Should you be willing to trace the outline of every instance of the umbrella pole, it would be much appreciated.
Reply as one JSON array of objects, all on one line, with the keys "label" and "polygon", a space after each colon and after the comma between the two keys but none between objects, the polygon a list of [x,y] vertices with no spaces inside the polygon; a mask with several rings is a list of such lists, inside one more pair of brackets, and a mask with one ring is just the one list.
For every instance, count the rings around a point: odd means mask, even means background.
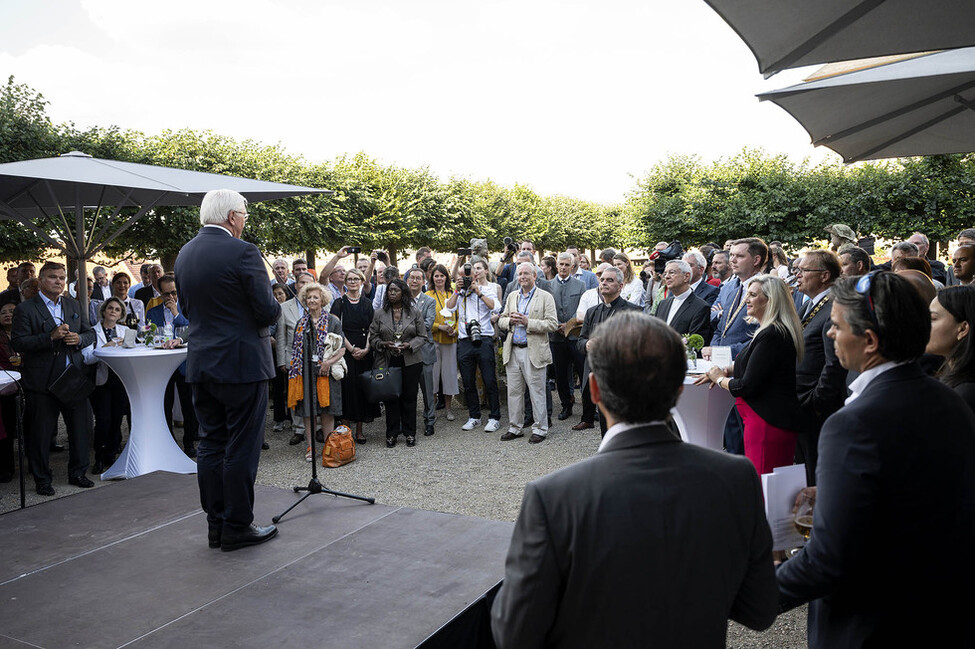
[{"label": "umbrella pole", "polygon": [[83,216],[84,210],[80,196],[80,190],[76,189],[76,195],[77,199],[75,213],[76,241],[78,278],[76,294],[79,301],[82,321],[85,325],[90,325],[89,317],[86,263],[85,229]]}]

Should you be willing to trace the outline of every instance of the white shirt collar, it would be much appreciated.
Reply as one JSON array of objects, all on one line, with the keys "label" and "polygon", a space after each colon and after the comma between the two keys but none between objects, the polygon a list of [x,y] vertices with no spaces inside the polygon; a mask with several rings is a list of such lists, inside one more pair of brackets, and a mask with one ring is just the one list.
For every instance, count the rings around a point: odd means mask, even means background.
[{"label": "white shirt collar", "polygon": [[671,296],[673,297],[675,301],[683,302],[691,295],[692,295],[694,291],[693,287],[691,287],[679,295],[675,294],[676,293],[671,292]]},{"label": "white shirt collar", "polygon": [[860,374],[856,379],[852,381],[849,387],[851,394],[845,401],[846,405],[858,398],[870,383],[882,374],[898,366],[905,364],[907,362],[902,362],[888,361],[867,370]]},{"label": "white shirt collar", "polygon": [[608,429],[597,450],[597,453],[602,451],[610,441],[614,437],[621,433],[637,428],[655,425],[664,425],[664,420],[654,420],[656,421],[636,423],[620,422],[615,424]]},{"label": "white shirt collar", "polygon": [[690,288],[692,292],[697,290],[696,289],[701,283],[704,279],[703,274],[702,277],[697,281],[690,284]]},{"label": "white shirt collar", "polygon": [[829,293],[831,289],[829,287],[824,290],[812,298],[812,304],[813,308]]},{"label": "white shirt collar", "polygon": [[234,236],[228,229],[221,225],[217,224],[207,224],[202,227],[207,228],[217,228],[231,236]]}]

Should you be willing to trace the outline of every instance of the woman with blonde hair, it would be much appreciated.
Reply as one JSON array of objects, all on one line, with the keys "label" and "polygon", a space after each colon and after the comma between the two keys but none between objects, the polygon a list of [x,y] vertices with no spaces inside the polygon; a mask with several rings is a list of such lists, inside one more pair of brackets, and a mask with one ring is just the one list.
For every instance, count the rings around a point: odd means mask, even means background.
[{"label": "woman with blonde hair", "polygon": [[711,383],[729,391],[736,399],[736,406],[744,424],[745,455],[753,462],[759,474],[770,473],[774,468],[792,464],[796,440],[799,408],[796,392],[796,364],[803,356],[802,328],[786,283],[776,276],[764,274],[755,277],[748,283],[745,298],[748,316],[760,324],[749,344],[737,355],[732,368],[713,367],[697,383]]},{"label": "woman with blonde hair", "polygon": [[627,255],[622,252],[618,252],[613,257],[613,265],[623,272],[624,277],[621,295],[625,300],[642,308],[645,306],[645,289],[642,280],[634,273],[631,261]]},{"label": "woman with blonde hair", "polygon": [[[309,282],[300,289],[297,298],[300,304],[305,307],[306,313],[297,321],[294,331],[290,364],[288,371],[288,406],[303,414],[305,427],[306,461],[312,461],[311,444],[311,417],[304,415],[304,383],[303,376],[305,333],[307,329],[313,330],[314,349],[310,350],[313,365],[317,377],[315,381],[320,430],[331,432],[334,427],[334,416],[342,413],[342,399],[341,382],[332,375],[331,368],[345,355],[345,347],[341,344],[337,345],[337,351],[331,352],[334,347],[329,340],[329,334],[335,334],[342,340],[342,320],[329,314],[329,305],[333,299],[330,291],[318,282]],[[324,441],[324,435],[315,438],[319,441]]]}]

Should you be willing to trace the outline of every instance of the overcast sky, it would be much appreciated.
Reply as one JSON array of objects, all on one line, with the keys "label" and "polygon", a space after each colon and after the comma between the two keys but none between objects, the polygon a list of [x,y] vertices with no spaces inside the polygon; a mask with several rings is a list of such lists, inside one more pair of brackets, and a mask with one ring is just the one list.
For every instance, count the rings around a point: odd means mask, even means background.
[{"label": "overcast sky", "polygon": [[802,158],[839,160],[830,150],[813,148],[805,131],[779,107],[755,99],[755,93],[795,83],[796,72],[763,81],[749,49],[702,0],[501,1],[425,0],[170,0],[162,4],[114,0],[0,0],[0,74],[40,90],[51,103],[48,111],[54,122],[73,121],[81,127],[115,125],[151,133],[188,127],[281,146],[314,162],[361,150],[387,164],[430,167],[435,173],[529,185],[542,194],[561,194],[608,203],[622,201],[638,177],[670,154],[696,154],[707,160],[731,156],[747,145]]}]

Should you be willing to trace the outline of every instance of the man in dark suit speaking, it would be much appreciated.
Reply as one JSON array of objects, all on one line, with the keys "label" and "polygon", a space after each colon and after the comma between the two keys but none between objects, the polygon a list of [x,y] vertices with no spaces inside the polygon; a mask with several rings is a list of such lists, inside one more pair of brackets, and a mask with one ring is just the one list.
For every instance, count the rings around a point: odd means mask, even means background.
[{"label": "man in dark suit speaking", "polygon": [[636,312],[622,312],[600,325],[600,335],[592,340],[589,352],[591,394],[610,426],[595,456],[528,484],[507,556],[505,579],[492,608],[492,632],[499,648],[568,647],[725,647],[728,617],[756,630],[766,629],[775,620],[777,601],[771,557],[772,539],[764,513],[760,480],[748,460],[682,442],[663,423],[681,392],[687,363],[681,338],[661,320]]},{"label": "man in dark suit speaking", "polygon": [[201,203],[201,231],[180,251],[174,268],[181,312],[191,321],[185,380],[191,384],[199,426],[198,473],[202,508],[207,512],[209,545],[228,551],[267,541],[277,533],[275,526],[259,527],[253,524],[254,485],[259,458],[268,399],[267,381],[274,376],[268,328],[279,317],[280,305],[273,297],[260,251],[252,244],[240,240],[247,217],[245,197],[228,189],[208,192]]}]

